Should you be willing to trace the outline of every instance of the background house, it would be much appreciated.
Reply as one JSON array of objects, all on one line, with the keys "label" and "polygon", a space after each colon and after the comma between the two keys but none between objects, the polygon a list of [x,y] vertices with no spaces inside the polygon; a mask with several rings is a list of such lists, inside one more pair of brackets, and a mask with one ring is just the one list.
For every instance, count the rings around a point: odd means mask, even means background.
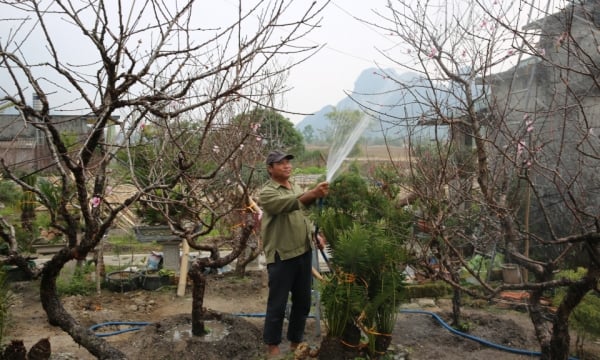
[{"label": "background house", "polygon": [[[54,163],[47,137],[45,132],[26,119],[20,114],[0,114],[0,157],[9,168],[18,172],[43,171],[52,167]],[[91,129],[89,124],[95,121],[93,115],[51,115],[49,120],[53,123],[63,138],[70,151],[78,151],[80,147],[78,145],[88,136]],[[33,108],[38,108],[39,104],[34,97]]]},{"label": "background house", "polygon": [[524,30],[538,35],[538,41],[522,51],[532,52],[535,56],[525,57],[512,69],[481,79],[487,90],[486,110],[491,117],[487,137],[494,140],[494,145],[498,152],[504,152],[497,162],[510,160],[523,165],[513,177],[526,174],[536,188],[535,201],[522,211],[531,211],[531,230],[543,236],[548,229],[543,216],[548,216],[556,234],[560,236],[573,232],[572,214],[568,207],[569,201],[574,201],[593,213],[600,208],[600,166],[598,154],[600,150],[600,57],[600,1],[575,2],[560,11],[525,25]]}]

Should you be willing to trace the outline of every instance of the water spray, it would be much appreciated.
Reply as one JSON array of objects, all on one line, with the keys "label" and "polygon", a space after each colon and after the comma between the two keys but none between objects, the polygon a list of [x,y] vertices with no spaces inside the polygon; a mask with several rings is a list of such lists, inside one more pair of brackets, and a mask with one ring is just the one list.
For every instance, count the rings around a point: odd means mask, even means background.
[{"label": "water spray", "polygon": [[[341,165],[352,149],[362,134],[369,124],[369,118],[363,114],[359,117],[355,123],[352,123],[351,119],[339,119],[334,130],[333,140],[330,146],[327,158],[326,182],[331,182],[334,178]],[[332,271],[327,255],[323,249],[319,249],[330,271]],[[318,248],[318,242],[317,235],[319,232],[319,225],[315,223],[315,244]],[[323,198],[319,198],[317,201],[319,212],[321,212],[323,205]]]},{"label": "water spray", "polygon": [[327,164],[326,181],[331,182],[334,178],[339,168],[369,124],[369,118],[363,114],[354,124],[349,121],[344,122],[345,119],[340,119],[334,131],[333,139],[329,151],[327,159]]}]

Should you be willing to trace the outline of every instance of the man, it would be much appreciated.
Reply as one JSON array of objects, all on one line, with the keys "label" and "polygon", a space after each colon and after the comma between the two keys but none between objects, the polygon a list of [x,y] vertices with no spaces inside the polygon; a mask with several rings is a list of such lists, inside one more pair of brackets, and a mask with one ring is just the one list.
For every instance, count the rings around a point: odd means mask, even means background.
[{"label": "man", "polygon": [[[290,292],[292,305],[290,311],[287,335],[292,351],[303,339],[305,324],[311,307],[312,257],[313,242],[311,241],[313,229],[311,222],[306,213],[308,205],[314,204],[316,200],[327,195],[329,186],[327,182],[319,183],[314,189],[304,192],[290,180],[292,169],[291,161],[295,156],[279,151],[269,153],[266,160],[267,168],[270,178],[261,191],[259,198],[260,204],[264,212],[261,224],[261,233],[267,266],[269,291],[263,335],[263,340],[267,346],[268,356],[280,355],[279,345],[282,340],[282,332],[286,306]],[[323,239],[317,236],[321,248]]]}]

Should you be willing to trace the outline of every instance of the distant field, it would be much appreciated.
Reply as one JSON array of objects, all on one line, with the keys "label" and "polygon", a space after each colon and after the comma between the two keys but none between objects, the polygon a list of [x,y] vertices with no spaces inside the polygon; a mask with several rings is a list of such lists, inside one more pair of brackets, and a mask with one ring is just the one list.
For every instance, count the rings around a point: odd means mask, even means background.
[{"label": "distant field", "polygon": [[[403,147],[393,146],[387,147],[384,145],[370,145],[361,147],[361,152],[356,159],[363,160],[388,160],[391,154],[393,160],[398,161],[407,160],[408,158],[407,148]],[[327,154],[328,150],[327,146],[321,146],[307,145],[307,150],[321,150],[323,154]]]},{"label": "distant field", "polygon": [[394,160],[408,160],[408,148],[404,147],[393,146],[387,147],[384,145],[370,145],[362,149],[362,153],[359,157],[363,158],[372,159],[389,159],[391,155]]}]

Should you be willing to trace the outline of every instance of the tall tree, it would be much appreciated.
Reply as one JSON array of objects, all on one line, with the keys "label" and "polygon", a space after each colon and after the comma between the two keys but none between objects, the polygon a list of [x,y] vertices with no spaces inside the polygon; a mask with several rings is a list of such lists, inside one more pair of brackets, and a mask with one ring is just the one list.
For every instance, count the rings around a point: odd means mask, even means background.
[{"label": "tall tree", "polygon": [[302,130],[302,134],[306,142],[310,144],[311,142],[312,144],[315,139],[315,132],[313,127],[311,126],[313,125],[308,125]]},{"label": "tall tree", "polygon": [[289,119],[284,117],[282,114],[271,109],[264,109],[256,108],[244,115],[244,118],[251,121],[259,126],[258,132],[262,135],[262,140],[267,149],[281,149],[298,155],[304,152],[304,140],[302,135],[299,131],[295,129],[293,124]]},{"label": "tall tree", "polygon": [[[192,243],[197,236],[209,230],[225,214],[244,207],[239,202],[247,193],[241,179],[229,175],[239,173],[245,156],[240,150],[256,129],[234,128],[229,119],[259,104],[272,108],[279,100],[272,95],[284,92],[284,73],[313,54],[317,47],[305,47],[298,42],[319,23],[320,7],[313,3],[305,6],[296,19],[291,13],[298,5],[279,0],[240,2],[221,18],[216,19],[205,2],[146,0],[141,2],[77,1],[36,1],[0,2],[0,14],[7,35],[0,40],[1,101],[11,101],[19,112],[18,123],[37,129],[49,147],[51,156],[50,170],[58,179],[50,193],[22,180],[13,172],[20,165],[1,159],[4,173],[25,190],[33,192],[50,214],[51,226],[63,232],[68,244],[35,274],[41,276],[40,297],[50,323],[59,326],[98,359],[125,359],[123,353],[79,323],[63,306],[56,292],[56,278],[66,263],[83,258],[98,245],[119,214],[143,197],[163,209],[176,205],[188,210],[170,222],[173,231]],[[141,174],[127,156],[129,174],[122,178],[108,172],[116,153],[121,150],[129,154],[142,127],[154,125],[160,152]],[[15,238],[2,226],[2,240],[10,243],[11,253],[4,261],[28,268],[17,248]],[[61,129],[66,124],[85,124],[73,148]],[[126,181],[136,186],[135,191],[118,200],[111,197],[112,188]],[[241,244],[249,235],[253,223],[248,220],[234,238]],[[198,314],[202,294],[195,291],[192,315]],[[32,92],[36,100],[36,107],[29,103]],[[218,198],[220,192],[236,196]]]}]

